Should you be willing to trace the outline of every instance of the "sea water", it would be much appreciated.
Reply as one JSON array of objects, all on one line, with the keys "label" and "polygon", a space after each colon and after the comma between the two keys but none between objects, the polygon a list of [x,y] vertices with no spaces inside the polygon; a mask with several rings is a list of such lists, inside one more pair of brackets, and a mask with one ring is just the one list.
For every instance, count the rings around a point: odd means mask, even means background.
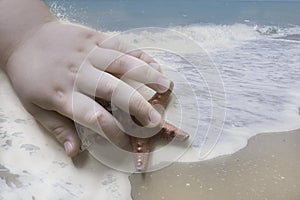
[{"label": "sea water", "polygon": [[[193,126],[192,121],[197,121],[198,129],[192,144],[197,154],[201,154],[203,142],[212,136],[206,134],[214,123],[212,103],[213,98],[207,82],[213,83],[213,80],[208,80],[197,72],[205,72],[206,65],[203,60],[209,60],[211,66],[215,67],[221,78],[222,86],[219,100],[216,94],[217,102],[225,98],[218,107],[223,108],[223,115],[215,120],[222,120],[218,127],[220,135],[215,136],[216,144],[213,149],[206,157],[191,157],[183,158],[182,161],[190,161],[200,159],[206,159],[235,152],[246,145],[249,138],[254,135],[261,132],[280,131],[295,129],[300,127],[300,35],[300,2],[271,1],[198,1],[194,0],[184,1],[175,0],[159,1],[78,1],[48,1],[47,2],[58,17],[68,21],[81,23],[112,35],[118,35],[126,41],[140,47],[150,48],[149,53],[164,66],[171,68],[183,77],[192,92],[187,94],[185,88],[178,84],[177,97],[185,99],[190,98],[195,100],[195,104],[181,104],[179,108],[191,111],[189,115],[179,116],[184,121],[190,118],[188,125]],[[162,47],[158,50],[151,50],[151,47]],[[190,46],[183,37],[192,42]],[[198,48],[193,48],[195,43]],[[176,79],[175,75],[170,77]]]}]

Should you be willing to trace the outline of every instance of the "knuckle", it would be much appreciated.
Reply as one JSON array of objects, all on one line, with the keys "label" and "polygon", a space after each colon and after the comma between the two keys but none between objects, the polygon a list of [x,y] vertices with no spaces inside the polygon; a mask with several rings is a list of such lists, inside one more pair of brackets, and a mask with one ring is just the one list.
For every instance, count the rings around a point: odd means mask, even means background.
[{"label": "knuckle", "polygon": [[145,114],[147,110],[147,106],[148,107],[146,102],[142,98],[138,98],[140,99],[136,100],[136,102],[134,102],[134,106],[136,107],[136,113],[134,114],[140,115]]},{"label": "knuckle", "polygon": [[148,82],[152,80],[153,80],[153,69],[151,69],[151,68],[146,66],[145,72],[145,76],[147,81]]},{"label": "knuckle", "polygon": [[99,96],[102,96],[107,99],[111,99],[115,90],[116,86],[112,83],[109,81],[108,81],[104,83],[101,88],[98,88],[102,91],[98,92],[102,94]]},{"label": "knuckle", "polygon": [[142,51],[141,52],[139,58],[143,60],[147,60],[148,59],[148,55]]},{"label": "knuckle", "polygon": [[54,107],[60,109],[67,108],[68,106],[68,98],[67,96],[62,90],[58,89],[56,90],[55,91],[55,95],[52,96],[52,98],[51,102]]},{"label": "knuckle", "polygon": [[64,137],[65,127],[63,125],[59,125],[57,126],[53,126],[49,127],[49,131],[60,141],[62,141]]},{"label": "knuckle", "polygon": [[79,67],[75,64],[70,62],[70,63],[67,64],[68,71],[73,75],[73,74],[77,74],[79,70]]},{"label": "knuckle", "polygon": [[98,32],[96,31],[95,33],[98,45],[99,47],[101,44],[101,43],[109,38],[109,36],[102,33],[103,32]]},{"label": "knuckle", "polygon": [[132,47],[133,51],[132,49],[130,53],[136,57],[138,58],[142,58],[141,57],[143,53],[143,51],[134,47]]},{"label": "knuckle", "polygon": [[90,39],[94,37],[95,35],[95,31],[93,30],[88,31],[86,34],[85,32],[85,37],[86,39]]},{"label": "knuckle", "polygon": [[101,126],[105,124],[106,122],[106,118],[104,114],[100,111],[96,111],[98,112],[90,112],[87,114],[86,115],[85,119],[88,124],[90,124],[90,125],[99,123],[100,125]]},{"label": "knuckle", "polygon": [[139,49],[136,57],[142,60],[147,63],[153,62],[154,60],[152,57],[145,52],[141,50],[140,51]]},{"label": "knuckle", "polygon": [[105,116],[104,115],[104,114],[99,112],[99,113],[96,114],[96,121],[101,125],[105,124],[106,120]]},{"label": "knuckle", "polygon": [[122,55],[124,56],[122,56],[118,58],[113,62],[116,66],[123,67],[127,66],[129,64],[128,61],[128,56]]},{"label": "knuckle", "polygon": [[43,88],[37,85],[36,89],[28,89],[30,90],[26,92],[31,94],[26,94],[24,97],[24,101],[28,103],[29,102],[31,102],[44,108],[44,109],[51,110],[64,110],[69,107],[68,104],[69,101],[68,96],[64,91],[64,90],[58,87],[53,89]]},{"label": "knuckle", "polygon": [[85,116],[85,120],[87,124],[93,124],[97,122],[97,114],[94,112],[87,112],[87,114]]}]

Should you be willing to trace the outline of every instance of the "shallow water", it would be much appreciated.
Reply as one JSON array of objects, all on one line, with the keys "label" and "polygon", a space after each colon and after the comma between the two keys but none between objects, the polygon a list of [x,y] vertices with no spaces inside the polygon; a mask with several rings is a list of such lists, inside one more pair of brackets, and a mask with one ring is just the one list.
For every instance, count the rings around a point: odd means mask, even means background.
[{"label": "shallow water", "polygon": [[[146,30],[140,34],[124,34],[127,41],[140,46],[154,46],[159,45],[164,49],[172,49],[174,52],[157,52],[151,54],[164,66],[168,66],[179,73],[165,73],[175,81],[175,94],[185,99],[195,99],[199,104],[181,104],[181,109],[191,111],[188,115],[180,116],[192,126],[196,121],[186,119],[199,119],[199,129],[193,144],[200,151],[203,140],[211,136],[205,135],[210,125],[214,125],[212,115],[212,99],[211,88],[207,87],[207,82],[218,82],[213,77],[201,76],[206,72],[207,68],[215,66],[221,76],[224,86],[224,91],[218,91],[226,96],[226,101],[217,106],[223,107],[226,112],[225,121],[221,117],[217,120],[223,120],[224,124],[222,134],[215,151],[211,153],[210,158],[220,155],[234,152],[244,146],[249,138],[259,132],[292,130],[299,127],[300,119],[298,109],[300,105],[299,101],[300,93],[300,66],[300,42],[296,40],[290,40],[289,35],[300,30],[296,28],[282,30],[275,34],[263,35],[247,25],[236,24],[231,26],[219,26],[215,25],[203,26],[177,27],[172,29],[193,39],[205,52],[200,51],[182,40],[175,37],[168,38],[170,35],[169,31],[154,33]],[[190,87],[182,88],[178,85],[183,79]],[[287,35],[279,40],[277,35]],[[180,81],[176,80],[179,75],[183,77]],[[187,95],[187,91],[191,91],[191,95]],[[196,109],[200,114],[192,112]]]},{"label": "shallow water", "polygon": [[[234,25],[194,25],[167,29],[159,28],[148,28],[132,30],[123,33],[115,32],[108,33],[145,50],[161,63],[164,73],[175,82],[174,94],[179,102],[172,102],[167,111],[167,119],[190,132],[194,149],[199,155],[192,158],[187,156],[181,159],[187,161],[212,158],[221,155],[233,153],[246,145],[249,138],[260,132],[289,130],[299,128],[300,120],[299,112],[300,80],[300,54],[299,50],[300,44],[299,40],[289,40],[289,36],[300,30],[298,27],[278,29],[273,29],[277,33],[269,33],[270,27],[257,32],[258,29],[244,24],[236,24]],[[268,35],[262,34],[263,30]]]}]

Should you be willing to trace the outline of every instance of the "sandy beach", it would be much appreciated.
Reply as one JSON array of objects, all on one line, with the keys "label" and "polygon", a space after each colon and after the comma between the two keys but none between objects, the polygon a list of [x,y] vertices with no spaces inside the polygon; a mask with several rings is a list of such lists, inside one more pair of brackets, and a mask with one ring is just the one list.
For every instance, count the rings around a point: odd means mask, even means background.
[{"label": "sandy beach", "polygon": [[208,200],[235,200],[239,199],[248,200],[265,200],[269,199],[276,200],[295,200],[300,198],[300,174],[299,170],[300,164],[300,129],[295,131],[276,133],[267,133],[256,135],[249,140],[247,146],[234,154],[219,157],[209,160],[196,163],[176,163],[169,167],[159,171],[142,176],[137,174],[130,177],[132,188],[132,196],[134,200],[150,200],[165,199],[180,200],[182,199],[195,200],[203,199]]}]

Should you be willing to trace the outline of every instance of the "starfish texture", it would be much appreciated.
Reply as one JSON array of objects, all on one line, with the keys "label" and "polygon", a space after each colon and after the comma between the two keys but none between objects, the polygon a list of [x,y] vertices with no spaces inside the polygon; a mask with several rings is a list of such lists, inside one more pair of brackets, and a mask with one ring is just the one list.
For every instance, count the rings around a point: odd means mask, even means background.
[{"label": "starfish texture", "polygon": [[[151,151],[151,147],[155,141],[159,140],[164,139],[169,141],[174,139],[179,141],[183,141],[189,138],[189,134],[169,123],[164,121],[162,126],[160,130],[156,134],[151,137],[147,138],[141,138],[130,136],[130,140],[134,155],[135,161],[135,167],[138,172],[144,172],[147,168],[149,157]],[[161,94],[157,93],[148,101],[152,106],[158,105],[162,106],[165,110],[169,102],[169,98],[174,86],[173,82],[169,88],[166,92]],[[111,108],[109,103],[101,100],[96,100],[100,103],[109,111],[111,112]],[[132,117],[135,122],[139,125],[141,125],[134,116]]]}]

